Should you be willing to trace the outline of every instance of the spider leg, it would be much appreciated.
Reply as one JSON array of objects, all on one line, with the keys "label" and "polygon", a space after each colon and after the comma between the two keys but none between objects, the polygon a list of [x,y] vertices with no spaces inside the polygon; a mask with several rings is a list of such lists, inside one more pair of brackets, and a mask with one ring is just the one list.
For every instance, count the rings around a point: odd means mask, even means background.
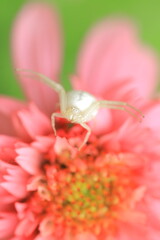
[{"label": "spider leg", "polygon": [[114,106],[119,105],[120,105],[128,107],[139,113],[139,114],[143,116],[142,112],[138,109],[131,105],[126,102],[120,101],[107,101],[109,100],[105,101],[107,100],[104,100],[100,101],[100,104],[104,105],[102,104],[116,105]]},{"label": "spider leg", "polygon": [[98,100],[99,108],[103,107],[101,108],[106,107],[112,109],[119,109],[124,111],[128,113],[134,117],[139,120],[141,120],[142,116],[143,118],[144,116],[140,110],[129,104],[125,102],[118,101],[114,101],[100,100],[99,102]]},{"label": "spider leg", "polygon": [[[90,128],[87,124],[83,123],[80,123],[80,124],[83,128],[87,130],[87,132],[83,142],[79,148],[78,150],[81,150],[84,145],[85,145],[88,140],[91,133],[91,129]],[[65,118],[64,117],[61,113],[53,113],[51,116],[51,120],[53,131],[54,129],[55,137],[57,134],[56,135],[55,121],[55,117],[61,118]]]},{"label": "spider leg", "polygon": [[104,107],[111,109],[117,109],[122,110],[128,113],[137,119],[141,121],[142,117],[144,117],[140,110],[125,102],[115,101],[99,100],[100,101],[95,101],[92,105],[85,110],[83,114],[84,116],[84,122],[86,122],[88,117],[89,116],[95,111],[99,109],[100,108],[106,108]]},{"label": "spider leg", "polygon": [[83,142],[79,148],[80,151],[82,148],[87,142],[91,133],[91,129],[90,128],[87,124],[83,123],[80,123],[80,124],[83,128],[87,130],[87,132]]},{"label": "spider leg", "polygon": [[53,113],[51,116],[51,122],[52,126],[55,136],[58,134],[56,134],[55,121],[55,117],[61,118],[65,118],[64,117],[61,113]]},{"label": "spider leg", "polygon": [[23,69],[16,69],[16,71],[21,72],[27,73],[27,76],[37,76],[39,80],[40,80],[45,83],[50,87],[56,91],[59,95],[60,101],[60,108],[61,112],[65,112],[66,108],[66,93],[63,87],[58,83],[55,83],[57,82],[51,80],[51,79],[40,73],[32,71],[33,70]]}]

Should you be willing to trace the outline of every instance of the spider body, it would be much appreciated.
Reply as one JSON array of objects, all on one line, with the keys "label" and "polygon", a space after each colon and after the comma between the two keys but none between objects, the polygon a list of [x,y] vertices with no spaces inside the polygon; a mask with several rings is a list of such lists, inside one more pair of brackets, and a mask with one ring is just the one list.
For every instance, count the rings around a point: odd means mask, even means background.
[{"label": "spider body", "polygon": [[92,95],[90,93],[83,91],[78,91],[74,90],[72,91],[66,92],[62,85],[57,83],[40,73],[35,72],[31,70],[19,69],[16,70],[18,71],[27,73],[27,76],[34,76],[38,77],[38,79],[45,83],[57,92],[59,96],[60,104],[60,113],[55,112],[51,115],[51,119],[52,125],[55,135],[56,135],[55,122],[55,118],[57,117],[66,119],[73,123],[77,123],[87,130],[87,132],[83,142],[79,148],[80,149],[86,144],[88,140],[91,133],[91,129],[90,128],[86,123],[94,118],[98,112],[99,109],[102,108],[118,109],[126,112],[138,119],[139,119],[143,116],[140,110],[125,102],[120,101],[98,100]]},{"label": "spider body", "polygon": [[88,93],[84,91],[73,90],[66,93],[67,103],[66,109],[66,113],[63,113],[66,115],[67,119],[74,123],[88,122],[89,121],[95,117],[98,111],[98,110],[93,111],[90,115],[84,115],[84,113],[91,105],[97,101],[97,100],[95,97]]}]

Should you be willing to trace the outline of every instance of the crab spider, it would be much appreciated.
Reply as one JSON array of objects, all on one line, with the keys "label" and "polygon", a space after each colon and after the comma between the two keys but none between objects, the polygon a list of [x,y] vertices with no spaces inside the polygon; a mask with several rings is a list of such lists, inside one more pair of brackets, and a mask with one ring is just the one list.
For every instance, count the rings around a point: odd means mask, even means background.
[{"label": "crab spider", "polygon": [[15,69],[19,72],[24,72],[29,74],[26,75],[31,76],[37,76],[41,81],[45,83],[53,89],[59,94],[60,106],[60,113],[53,113],[51,116],[51,121],[53,130],[56,136],[55,119],[56,117],[60,118],[64,118],[71,122],[72,123],[76,123],[81,125],[87,132],[83,142],[79,148],[79,150],[86,144],[88,140],[91,133],[91,129],[90,128],[86,123],[94,118],[98,112],[99,109],[102,108],[117,109],[122,110],[128,113],[134,117],[138,119],[139,119],[143,116],[140,110],[137,109],[131,105],[125,102],[120,101],[98,100],[92,95],[87,92],[84,91],[74,90],[67,92],[64,89],[61,85],[53,81],[44,75],[40,73],[35,72],[31,70],[19,69]]}]

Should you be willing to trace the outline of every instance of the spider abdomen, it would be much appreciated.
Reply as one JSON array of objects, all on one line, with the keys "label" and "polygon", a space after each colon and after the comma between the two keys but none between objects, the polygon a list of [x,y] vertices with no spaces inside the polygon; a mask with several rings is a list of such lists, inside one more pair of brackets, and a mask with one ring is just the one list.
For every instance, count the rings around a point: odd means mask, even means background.
[{"label": "spider abdomen", "polygon": [[[75,90],[74,92],[74,90],[72,91],[67,92],[67,108],[69,108],[73,107],[78,109],[83,115],[83,112],[87,110],[92,104],[93,103],[97,101],[97,99],[95,97],[88,93],[88,92]],[[86,120],[87,121],[92,120],[90,119],[94,118],[97,113],[97,110],[95,111],[90,115],[88,117]]]},{"label": "spider abdomen", "polygon": [[87,108],[91,106],[91,104],[95,102],[96,100],[96,98],[90,94],[86,92],[82,91],[73,91],[75,90],[67,92],[67,107],[73,107],[77,108],[82,112],[86,110]]}]

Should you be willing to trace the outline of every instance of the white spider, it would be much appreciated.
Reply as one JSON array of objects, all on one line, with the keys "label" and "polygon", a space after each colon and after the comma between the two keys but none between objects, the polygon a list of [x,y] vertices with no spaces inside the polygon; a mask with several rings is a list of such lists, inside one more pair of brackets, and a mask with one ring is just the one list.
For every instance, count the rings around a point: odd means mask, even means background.
[{"label": "white spider", "polygon": [[17,71],[29,73],[29,75],[35,76],[39,77],[40,80],[48,85],[52,88],[59,94],[60,104],[60,113],[53,113],[51,116],[51,120],[52,126],[55,134],[56,136],[55,121],[55,117],[67,119],[68,120],[72,123],[76,123],[80,124],[83,128],[87,130],[87,132],[83,142],[79,148],[79,150],[85,145],[88,140],[91,133],[91,129],[90,128],[86,123],[94,118],[98,112],[99,108],[104,108],[106,107],[112,109],[119,109],[125,111],[136,118],[140,118],[143,117],[142,112],[131,105],[125,102],[118,101],[98,100],[92,95],[87,92],[83,91],[75,90],[67,92],[65,90],[61,85],[53,81],[47,77],[40,73],[35,72],[31,70],[20,69],[16,69]]}]

